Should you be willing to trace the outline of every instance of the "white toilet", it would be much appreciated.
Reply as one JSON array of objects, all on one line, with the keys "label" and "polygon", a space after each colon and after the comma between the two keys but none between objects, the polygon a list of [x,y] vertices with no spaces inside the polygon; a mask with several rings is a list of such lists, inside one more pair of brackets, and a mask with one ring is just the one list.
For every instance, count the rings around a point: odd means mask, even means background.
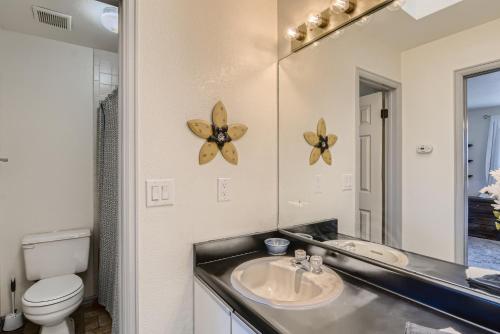
[{"label": "white toilet", "polygon": [[27,279],[31,281],[39,280],[25,292],[22,298],[23,313],[30,321],[41,326],[41,334],[74,334],[74,324],[69,315],[77,309],[83,300],[84,286],[80,277],[74,274],[86,271],[88,267],[90,236],[90,229],[76,229],[38,234],[27,235],[22,240],[22,245]]}]

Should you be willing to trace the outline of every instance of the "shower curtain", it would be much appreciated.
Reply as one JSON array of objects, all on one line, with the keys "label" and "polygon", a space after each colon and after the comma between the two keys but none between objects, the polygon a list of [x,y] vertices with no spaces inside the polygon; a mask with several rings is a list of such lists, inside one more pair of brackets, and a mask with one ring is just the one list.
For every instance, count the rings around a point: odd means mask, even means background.
[{"label": "shower curtain", "polygon": [[119,214],[119,127],[118,98],[118,92],[116,88],[99,106],[97,120],[97,188],[99,244],[98,302],[106,308],[112,318],[113,326],[113,334],[119,334],[118,323],[119,274]]},{"label": "shower curtain", "polygon": [[495,183],[495,179],[490,175],[490,171],[495,170],[500,168],[500,115],[493,115],[490,119],[490,125],[488,139],[487,143],[486,158],[486,180],[488,185]]}]

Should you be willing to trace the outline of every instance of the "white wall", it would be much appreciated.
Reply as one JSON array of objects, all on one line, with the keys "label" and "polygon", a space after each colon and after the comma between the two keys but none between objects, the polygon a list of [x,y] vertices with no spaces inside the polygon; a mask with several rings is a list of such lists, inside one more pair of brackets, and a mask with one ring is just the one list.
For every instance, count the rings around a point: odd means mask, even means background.
[{"label": "white wall", "polygon": [[[402,58],[403,100],[403,187],[404,191],[403,202],[403,249],[451,261],[454,260],[454,100],[454,71],[500,59],[500,41],[498,33],[500,29],[500,19],[418,47],[403,53]],[[430,155],[417,155],[415,149],[418,144],[432,144],[435,151]]]},{"label": "white wall", "polygon": [[[29,285],[26,281],[20,243],[23,235],[60,229],[83,227],[92,228],[94,218],[93,201],[94,180],[93,175],[94,158],[93,153],[94,138],[92,90],[93,72],[92,67],[93,49],[87,48],[27,35],[0,30],[0,155],[10,158],[8,164],[0,164],[0,314],[5,314],[9,309],[8,281],[11,273],[15,273],[18,281],[18,307],[20,307],[20,297]],[[86,287],[87,296],[93,293],[92,269],[87,272]]]},{"label": "white wall", "polygon": [[[277,217],[277,96],[276,1],[254,0],[173,1],[151,0],[138,3],[138,115],[139,218],[138,224],[139,242],[138,276],[139,282],[139,329],[141,333],[192,333],[193,285],[192,274],[192,242],[275,229]],[[219,156],[208,165],[198,166],[198,152],[204,141],[189,132],[185,121],[196,118],[210,119],[212,107],[221,98],[229,112],[229,122],[242,122],[250,128],[246,135],[235,143],[240,156],[239,166],[231,166]],[[176,183],[176,204],[172,207],[145,208],[145,181],[149,178],[174,178]],[[232,178],[233,194],[232,202],[220,203],[216,201],[217,177],[228,177]]]},{"label": "white wall", "polygon": [[468,164],[469,170],[468,174],[473,176],[468,179],[468,192],[469,196],[478,196],[481,189],[488,185],[488,181],[486,171],[486,160],[487,146],[490,123],[490,118],[484,118],[484,116],[500,115],[500,106],[493,107],[472,109],[468,109],[468,135],[469,143],[474,145],[468,151],[469,159],[473,161]]},{"label": "white wall", "polygon": [[[280,90],[279,103],[280,107],[279,142],[280,179],[279,188],[279,224],[283,227],[332,218],[339,219],[339,232],[354,236],[357,213],[355,211],[355,191],[342,191],[342,174],[350,174],[355,178],[356,148],[358,141],[356,137],[356,69],[360,68],[396,81],[400,81],[400,53],[370,36],[365,35],[365,30],[356,27],[349,30],[339,39],[326,38],[316,46],[309,47],[280,61],[279,84]],[[327,132],[338,136],[338,141],[331,150],[333,157],[333,166],[326,165],[321,159],[314,166],[309,166],[309,157],[312,147],[305,142],[302,134],[306,131],[316,131],[316,125],[321,116],[326,120]],[[321,175],[321,193],[316,193],[315,184],[316,175]],[[297,201],[307,202],[302,208],[296,205]],[[364,46],[361,52],[359,45]]]}]

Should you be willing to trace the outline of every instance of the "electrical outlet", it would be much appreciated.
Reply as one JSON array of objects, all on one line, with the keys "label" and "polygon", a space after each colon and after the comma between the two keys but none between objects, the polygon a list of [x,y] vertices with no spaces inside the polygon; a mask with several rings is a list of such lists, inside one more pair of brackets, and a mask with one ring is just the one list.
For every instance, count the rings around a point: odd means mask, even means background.
[{"label": "electrical outlet", "polygon": [[231,200],[231,179],[229,178],[218,178],[218,192],[217,194],[218,202],[226,202]]},{"label": "electrical outlet", "polygon": [[342,190],[345,191],[349,191],[353,189],[353,175],[351,174],[343,174],[342,179]]}]

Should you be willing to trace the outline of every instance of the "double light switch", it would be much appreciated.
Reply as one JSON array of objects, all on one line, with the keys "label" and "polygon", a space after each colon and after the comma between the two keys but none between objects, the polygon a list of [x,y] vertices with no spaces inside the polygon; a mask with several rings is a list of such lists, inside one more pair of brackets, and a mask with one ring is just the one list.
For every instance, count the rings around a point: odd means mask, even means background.
[{"label": "double light switch", "polygon": [[147,192],[147,207],[164,206],[169,206],[174,205],[175,195],[175,184],[174,179],[164,179],[160,180],[146,180]]}]

